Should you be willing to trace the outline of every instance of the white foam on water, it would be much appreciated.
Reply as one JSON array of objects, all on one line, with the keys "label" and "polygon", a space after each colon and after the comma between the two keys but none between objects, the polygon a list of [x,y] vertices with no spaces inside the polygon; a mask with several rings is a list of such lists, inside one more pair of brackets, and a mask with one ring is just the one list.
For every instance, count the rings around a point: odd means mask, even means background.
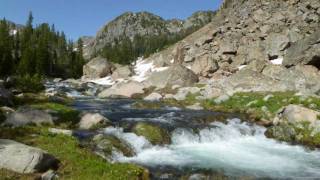
[{"label": "white foam on water", "polygon": [[[300,146],[293,146],[270,139],[266,138],[264,134],[265,128],[258,126],[253,126],[246,123],[242,123],[239,119],[234,119],[225,124],[216,122],[211,124],[213,127],[202,129],[198,134],[185,129],[176,129],[172,135],[172,144],[165,146],[152,146],[142,137],[137,136],[132,133],[123,133],[122,129],[113,130],[117,132],[113,134],[124,140],[135,148],[137,155],[133,157],[118,156],[116,161],[123,162],[131,162],[149,166],[169,166],[221,170],[227,175],[234,176],[251,176],[260,177],[305,179],[308,178],[315,179],[320,177],[320,151],[308,151]],[[105,131],[110,132],[109,128]]]}]

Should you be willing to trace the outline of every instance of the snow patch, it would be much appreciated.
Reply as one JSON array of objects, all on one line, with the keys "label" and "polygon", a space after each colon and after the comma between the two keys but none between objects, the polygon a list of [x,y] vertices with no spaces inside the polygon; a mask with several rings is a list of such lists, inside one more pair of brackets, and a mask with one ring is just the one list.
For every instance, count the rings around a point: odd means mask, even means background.
[{"label": "snow patch", "polygon": [[242,65],[237,68],[240,70],[241,70],[247,66],[248,65]]},{"label": "snow patch", "polygon": [[115,84],[115,81],[110,77],[112,76],[108,76],[103,78],[92,80],[90,80],[88,81],[99,85],[106,85],[106,86]]},{"label": "snow patch", "polygon": [[142,82],[144,81],[149,77],[147,76],[153,72],[158,72],[163,71],[169,68],[167,67],[162,67],[156,68],[152,61],[149,62],[143,59],[144,58],[139,58],[136,62],[134,69],[136,75],[131,78],[135,81]]},{"label": "snow patch", "polygon": [[283,58],[281,57],[270,61],[272,64],[277,65],[282,65],[283,61]]}]

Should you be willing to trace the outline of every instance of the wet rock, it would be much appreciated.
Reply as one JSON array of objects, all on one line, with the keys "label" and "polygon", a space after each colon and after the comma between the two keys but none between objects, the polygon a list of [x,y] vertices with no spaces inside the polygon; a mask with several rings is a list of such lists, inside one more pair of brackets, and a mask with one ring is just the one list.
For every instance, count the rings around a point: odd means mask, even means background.
[{"label": "wet rock", "polygon": [[312,147],[320,147],[320,112],[316,111],[296,105],[290,105],[280,110],[278,114],[275,118],[273,123],[274,125],[267,130],[266,133],[267,137],[274,138],[278,140],[292,143],[296,143],[301,144]]},{"label": "wet rock", "polygon": [[117,137],[108,135],[108,136],[100,134],[98,135],[97,135],[93,138],[93,142],[95,147],[95,151],[100,155],[105,158],[109,160],[111,160],[113,153],[121,153],[125,156],[130,157],[135,155],[134,151],[130,148],[130,146],[123,142],[119,139]]},{"label": "wet rock", "polygon": [[9,115],[6,120],[5,123],[5,124],[14,126],[15,127],[23,126],[26,125],[30,124],[34,124],[39,126],[43,124],[49,124],[54,125],[53,118],[48,112],[41,110],[33,109],[29,107],[22,107],[15,112]]},{"label": "wet rock", "polygon": [[79,127],[80,129],[84,129],[88,130],[91,129],[95,129],[105,127],[112,124],[110,120],[109,120],[105,117],[98,113],[86,113],[81,119],[79,123]]},{"label": "wet rock", "polygon": [[162,99],[162,95],[161,95],[158,93],[151,93],[151,94],[144,98],[144,100],[149,101],[158,101]]},{"label": "wet rock", "polygon": [[84,77],[91,79],[95,79],[105,77],[112,74],[113,69],[114,71],[114,67],[107,59],[100,57],[98,57],[93,59],[83,67],[83,71]]},{"label": "wet rock", "polygon": [[170,144],[170,136],[168,132],[164,129],[160,127],[155,125],[142,122],[138,122],[133,128],[133,132],[138,135],[140,136],[144,136],[148,141],[154,145]]},{"label": "wet rock", "polygon": [[144,92],[144,88],[145,88],[144,84],[134,81],[131,81],[127,82],[121,82],[114,85],[110,88],[103,90],[100,94],[99,92],[98,97],[103,98],[122,97],[130,98],[131,97],[134,95],[139,94],[143,94]]},{"label": "wet rock", "polygon": [[34,148],[17,142],[10,140],[0,139],[0,168],[8,169],[15,172],[22,173],[29,173],[44,172],[49,169],[57,169],[59,162],[54,156],[48,154],[40,149]]}]

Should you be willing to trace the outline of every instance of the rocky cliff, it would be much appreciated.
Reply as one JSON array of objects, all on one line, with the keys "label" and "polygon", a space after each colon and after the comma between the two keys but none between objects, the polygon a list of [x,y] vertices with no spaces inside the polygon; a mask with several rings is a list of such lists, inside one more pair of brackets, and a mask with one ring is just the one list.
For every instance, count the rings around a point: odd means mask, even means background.
[{"label": "rocky cliff", "polygon": [[98,52],[109,43],[113,43],[116,39],[118,40],[124,36],[128,37],[132,40],[136,35],[145,36],[154,36],[162,34],[176,34],[193,28],[196,29],[203,26],[211,21],[215,14],[213,11],[200,11],[195,13],[190,17],[186,20],[172,19],[174,20],[166,20],[158,16],[148,12],[141,12],[137,13],[129,12],[125,13],[103,26],[98,32],[95,38],[89,43],[85,49],[85,57],[88,58],[95,52]]}]

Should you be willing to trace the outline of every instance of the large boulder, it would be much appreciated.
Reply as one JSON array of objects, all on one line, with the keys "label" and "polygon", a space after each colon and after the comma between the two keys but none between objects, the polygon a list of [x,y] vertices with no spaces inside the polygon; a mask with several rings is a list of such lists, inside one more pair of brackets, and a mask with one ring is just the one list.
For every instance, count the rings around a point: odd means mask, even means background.
[{"label": "large boulder", "polygon": [[320,32],[319,30],[317,31],[311,35],[294,43],[288,48],[285,56],[284,57],[283,65],[290,67],[291,66],[299,64],[303,64],[312,65],[320,69]]},{"label": "large boulder", "polygon": [[44,151],[40,149],[31,147],[11,140],[0,139],[0,169],[2,168],[10,170],[15,172],[22,173],[29,173],[44,172],[50,169],[57,169],[59,162],[56,158]]},{"label": "large boulder", "polygon": [[294,123],[307,122],[311,124],[316,125],[317,124],[319,119],[320,119],[320,112],[310,109],[297,105],[290,105],[282,109],[281,111],[280,111],[275,119],[275,124],[279,123],[281,121],[286,121],[290,123]]},{"label": "large boulder", "polygon": [[109,120],[105,117],[98,113],[86,113],[81,119],[79,123],[79,128],[81,129],[85,129],[87,130],[95,128],[104,127],[111,124],[111,121]]},{"label": "large boulder", "polygon": [[273,138],[282,141],[298,144],[302,144],[307,146],[320,148],[320,112],[300,106],[296,105],[290,105],[286,107],[279,111],[279,112],[275,118],[273,123],[274,125],[268,128],[266,132],[267,137]]},{"label": "large boulder", "polygon": [[154,92],[155,93],[152,93],[144,98],[145,101],[158,101],[162,99],[162,95],[158,93]]},{"label": "large boulder", "polygon": [[205,56],[198,57],[195,61],[191,67],[191,69],[195,74],[200,75],[205,77],[212,73],[216,72],[219,69],[218,64],[212,57],[208,55],[203,55]]},{"label": "large boulder", "polygon": [[145,86],[141,83],[134,81],[130,81],[126,82],[121,82],[114,85],[112,87],[105,90],[98,94],[98,97],[102,98],[106,98],[121,97],[129,98],[136,94],[143,94]]},{"label": "large boulder", "polygon": [[98,57],[93,59],[83,67],[83,73],[85,78],[94,79],[96,79],[104,77],[110,75],[114,69],[114,67],[107,59],[100,57]]},{"label": "large boulder", "polygon": [[53,125],[54,123],[53,118],[48,112],[41,110],[33,109],[28,107],[24,107],[19,109],[15,112],[10,114],[7,119],[6,118],[5,124],[10,125],[16,127],[18,127],[30,124],[40,125],[45,124],[49,124]]},{"label": "large boulder", "polygon": [[277,33],[273,33],[269,35],[268,36],[266,40],[266,47],[267,53],[270,58],[276,58],[282,55],[282,51],[284,51],[289,45],[289,38],[285,35]]},{"label": "large boulder", "polygon": [[112,74],[112,78],[113,80],[122,79],[127,79],[131,76],[132,76],[133,73],[131,68],[128,66],[121,66],[117,68]]},{"label": "large boulder", "polygon": [[191,86],[199,80],[196,74],[195,74],[190,70],[181,65],[174,65],[163,71],[151,73],[153,74],[148,78],[146,83],[151,86],[157,87],[160,88],[164,88],[170,86],[176,85],[185,86]]}]

